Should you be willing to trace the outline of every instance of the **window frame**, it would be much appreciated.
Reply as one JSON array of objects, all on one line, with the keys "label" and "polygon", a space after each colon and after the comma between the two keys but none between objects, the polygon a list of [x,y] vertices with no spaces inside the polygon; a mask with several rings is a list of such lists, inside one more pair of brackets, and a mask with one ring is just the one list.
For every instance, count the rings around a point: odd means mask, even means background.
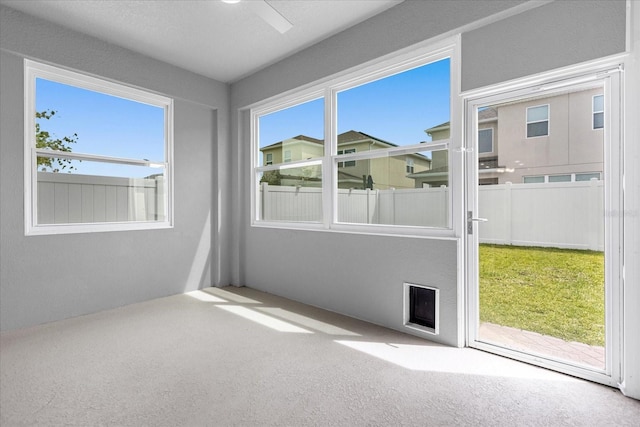
[{"label": "window frame", "polygon": [[[117,82],[60,67],[25,59],[23,65],[24,77],[24,208],[25,236],[140,230],[161,229],[173,228],[174,220],[173,146],[174,132],[174,104],[173,99],[153,92],[136,88]],[[42,79],[158,107],[164,109],[164,160],[162,164],[165,174],[164,205],[164,221],[134,221],[79,223],[38,224],[37,214],[38,210],[37,190],[38,180],[37,156],[43,154],[48,155],[52,154],[71,159],[88,160],[125,165],[148,166],[159,162],[145,160],[114,157],[87,153],[59,152],[36,148],[35,119],[36,105],[36,79]]]},{"label": "window frame", "polygon": [[407,156],[405,160],[405,172],[406,174],[410,174],[414,173],[415,167],[414,159],[410,158],[412,157]]},{"label": "window frame", "polygon": [[[463,206],[462,190],[464,171],[462,165],[464,150],[462,146],[462,105],[460,95],[460,34],[429,45],[416,46],[384,57],[268,99],[241,108],[247,115],[249,126],[250,152],[251,162],[248,169],[251,197],[251,209],[250,226],[256,227],[407,236],[419,236],[450,239],[462,234],[463,228],[462,210]],[[444,59],[450,60],[449,82],[450,100],[449,113],[451,125],[451,138],[437,141],[370,151],[338,155],[337,126],[337,94],[342,91]],[[444,228],[434,227],[379,224],[343,223],[338,221],[338,163],[412,154],[448,149],[449,175],[448,226]],[[323,209],[322,223],[275,221],[261,220],[260,206],[259,174],[271,170],[279,170],[283,165],[263,166],[257,164],[259,153],[259,120],[261,116],[289,108],[324,96],[325,108],[324,157],[287,163],[287,168],[311,165],[322,165]]]},{"label": "window frame", "polygon": [[[527,139],[541,138],[550,136],[550,104],[541,104],[533,106],[526,107],[525,112],[525,134]],[[530,109],[542,107],[546,105],[547,111],[547,116],[546,120],[541,120],[529,121],[529,115],[528,113]],[[542,123],[547,121],[547,133],[543,135],[539,135],[529,136],[529,129],[528,125],[536,123]]]},{"label": "window frame", "polygon": [[[353,167],[357,166],[357,161],[353,160],[351,161],[346,161],[338,162],[338,168]],[[337,153],[338,156],[352,154],[357,152],[357,148],[350,148],[348,149],[338,150]]]}]

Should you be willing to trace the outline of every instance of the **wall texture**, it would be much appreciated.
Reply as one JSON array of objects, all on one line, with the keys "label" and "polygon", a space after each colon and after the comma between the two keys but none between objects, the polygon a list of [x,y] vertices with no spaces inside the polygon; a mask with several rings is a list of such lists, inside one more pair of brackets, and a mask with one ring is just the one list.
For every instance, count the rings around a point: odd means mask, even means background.
[{"label": "wall texture", "polygon": [[[219,270],[221,236],[217,234],[219,217],[217,197],[212,196],[220,184],[217,174],[218,142],[227,146],[228,112],[228,86],[1,6],[0,11],[0,191],[1,210],[0,223],[0,329],[7,330],[89,313],[211,285],[224,273]],[[23,61],[25,57],[71,68],[175,98],[175,229],[25,237],[23,199]],[[193,180],[197,180],[204,192],[194,191]]]}]

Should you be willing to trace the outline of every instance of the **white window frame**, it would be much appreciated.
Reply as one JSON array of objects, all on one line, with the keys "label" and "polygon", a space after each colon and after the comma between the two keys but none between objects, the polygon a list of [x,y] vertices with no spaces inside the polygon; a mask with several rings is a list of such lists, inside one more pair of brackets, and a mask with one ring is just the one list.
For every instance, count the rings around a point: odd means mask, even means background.
[{"label": "white window frame", "polygon": [[265,166],[268,165],[272,165],[273,163],[273,153],[266,153],[265,156]]},{"label": "white window frame", "polygon": [[[435,43],[414,46],[336,75],[255,104],[246,106],[242,110],[248,111],[250,120],[251,150],[250,184],[251,198],[251,226],[258,227],[355,233],[420,236],[450,239],[460,236],[464,227],[462,214],[463,200],[462,187],[463,183],[462,106],[460,99],[460,34]],[[447,58],[450,60],[450,112],[451,134],[449,139],[433,142],[356,153],[337,155],[337,93],[360,85]],[[338,223],[337,188],[338,162],[345,162],[406,155],[436,150],[449,149],[449,187],[448,228],[378,224]],[[259,117],[317,99],[324,96],[325,108],[324,157],[290,163],[267,166],[258,165],[259,141]],[[269,221],[261,219],[260,204],[259,174],[267,171],[315,165],[322,166],[323,215],[322,223],[308,222]]]},{"label": "white window frame", "polygon": [[604,116],[604,101],[603,104],[603,109],[601,110],[596,110],[595,107],[595,98],[600,97],[604,99],[604,94],[599,94],[601,95],[594,95],[592,98],[592,130],[596,130],[603,129],[604,127],[604,119],[603,122],[603,126],[601,127],[595,127],[595,120],[596,114],[603,114]]},{"label": "white window frame", "polygon": [[[25,185],[24,190],[25,236],[118,231],[173,228],[173,114],[173,99],[161,95],[69,70],[25,59],[24,64],[24,181]],[[151,160],[131,159],[89,154],[36,149],[35,119],[36,105],[36,78],[43,79],[163,108],[164,112],[165,158],[160,165],[164,167],[165,179],[165,195],[164,220],[158,221],[105,222],[87,223],[37,224],[37,157],[41,155],[62,157],[72,159],[106,162],[126,165],[149,166],[159,165],[157,161]]]},{"label": "white window frame", "polygon": [[[550,104],[542,104],[528,107],[527,107],[525,111],[525,123],[526,121],[525,130],[525,134],[527,139],[541,138],[550,136],[551,131],[550,126],[550,119],[551,113],[550,108]],[[530,109],[542,107],[547,106],[547,120],[541,120],[529,121],[528,117],[528,112]],[[544,135],[529,136],[528,129],[528,124],[538,123],[542,123],[547,121],[547,133]]]},{"label": "white window frame", "polygon": [[408,174],[410,174],[414,173],[415,168],[414,161],[413,159],[407,156],[406,159],[406,167],[405,172]]},{"label": "white window frame", "polygon": [[292,160],[292,155],[291,150],[284,150],[283,155],[283,163],[290,163]]},{"label": "white window frame", "polygon": [[491,135],[491,149],[488,151],[480,151],[480,147],[478,147],[478,154],[486,154],[493,153],[494,151],[494,133],[493,128],[489,127],[491,128],[486,128],[478,129],[478,141],[480,141],[480,132],[485,131],[490,131]]},{"label": "white window frame", "polygon": [[[355,167],[358,163],[355,160],[351,161],[338,162],[338,168],[351,167]],[[339,150],[337,151],[337,155],[352,154],[357,152],[357,148],[351,148],[349,149]]]}]

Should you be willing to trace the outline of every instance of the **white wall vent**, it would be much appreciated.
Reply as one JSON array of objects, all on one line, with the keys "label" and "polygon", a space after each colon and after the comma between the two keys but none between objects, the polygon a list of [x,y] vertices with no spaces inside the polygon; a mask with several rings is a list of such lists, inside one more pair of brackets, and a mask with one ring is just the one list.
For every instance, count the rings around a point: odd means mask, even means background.
[{"label": "white wall vent", "polygon": [[403,291],[404,293],[403,307],[404,315],[403,323],[406,327],[431,334],[439,334],[439,289],[432,287],[408,283],[404,283]]}]

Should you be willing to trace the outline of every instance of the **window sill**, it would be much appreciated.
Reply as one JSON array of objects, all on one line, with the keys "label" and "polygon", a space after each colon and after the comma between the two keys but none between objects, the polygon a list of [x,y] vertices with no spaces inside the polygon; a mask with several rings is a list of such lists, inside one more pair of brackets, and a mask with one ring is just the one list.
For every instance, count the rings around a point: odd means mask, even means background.
[{"label": "window sill", "polygon": [[441,240],[459,240],[459,238],[452,229],[442,229],[422,227],[402,226],[391,226],[377,225],[357,224],[335,223],[328,227],[323,224],[319,223],[280,222],[266,221],[254,221],[250,227],[259,228],[305,231],[367,235],[390,237],[421,238]]},{"label": "window sill", "polygon": [[71,224],[59,224],[43,225],[28,227],[25,231],[25,236],[55,235],[89,233],[104,232],[127,231],[152,230],[163,229],[172,229],[174,225],[169,222],[124,222],[122,223],[93,223]]}]

